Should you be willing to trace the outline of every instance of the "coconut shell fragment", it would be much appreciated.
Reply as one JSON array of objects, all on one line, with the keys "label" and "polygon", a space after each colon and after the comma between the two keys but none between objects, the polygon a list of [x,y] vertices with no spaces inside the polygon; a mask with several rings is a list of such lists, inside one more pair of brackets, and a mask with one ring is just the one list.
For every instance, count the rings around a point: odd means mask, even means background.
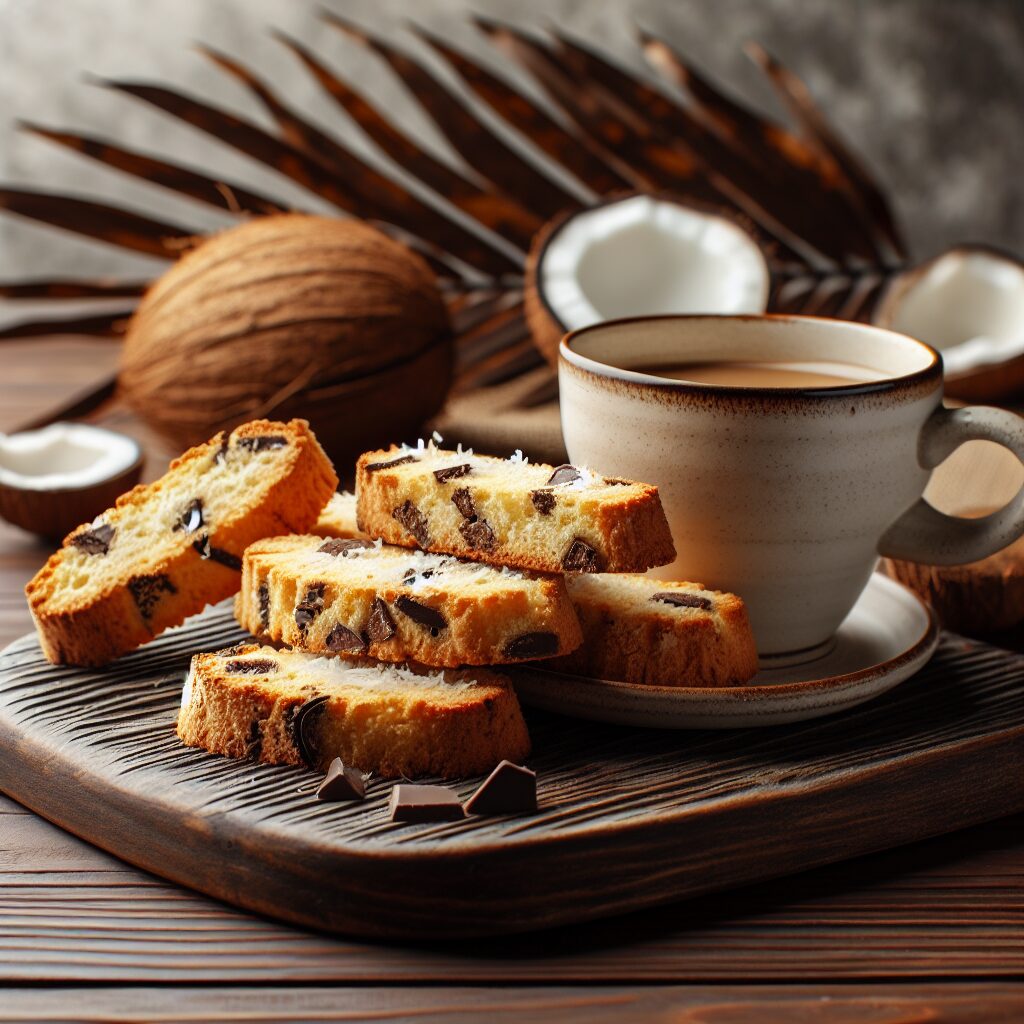
[{"label": "coconut shell fragment", "polygon": [[410,436],[441,407],[451,381],[454,355],[447,309],[427,263],[408,248],[361,221],[289,214],[258,218],[210,238],[185,255],[147,291],[127,330],[119,376],[122,395],[144,420],[176,446],[186,447],[256,416],[307,418],[330,457],[340,464],[397,436]]}]

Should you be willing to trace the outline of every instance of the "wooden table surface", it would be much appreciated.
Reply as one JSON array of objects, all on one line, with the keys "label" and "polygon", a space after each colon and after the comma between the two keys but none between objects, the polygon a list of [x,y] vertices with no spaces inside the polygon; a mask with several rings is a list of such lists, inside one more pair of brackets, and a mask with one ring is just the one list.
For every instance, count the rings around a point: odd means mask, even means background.
[{"label": "wooden table surface", "polygon": [[[1024,1021],[1024,820],[1021,816],[782,880],[605,922],[509,940],[455,944],[430,941],[404,946],[342,941],[254,917],[155,878],[85,844],[0,794],[0,1020],[126,1020],[649,1020],[700,1022],[837,1020],[843,1022]],[[109,342],[45,339],[0,347],[0,430],[10,430],[103,376],[117,355]],[[0,648],[31,628],[20,589],[49,553],[47,546],[0,522]],[[150,453],[149,476],[159,474],[169,454],[116,409],[102,420],[143,438]]]}]

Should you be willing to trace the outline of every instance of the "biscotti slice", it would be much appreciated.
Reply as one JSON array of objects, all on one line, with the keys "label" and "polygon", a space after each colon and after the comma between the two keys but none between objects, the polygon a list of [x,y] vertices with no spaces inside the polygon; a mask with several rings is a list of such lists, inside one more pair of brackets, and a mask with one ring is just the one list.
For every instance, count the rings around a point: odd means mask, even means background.
[{"label": "biscotti slice", "polygon": [[52,663],[103,665],[239,589],[242,551],[256,539],[288,531],[304,532],[311,527],[338,484],[333,468],[305,421],[275,422],[261,420],[242,425],[230,434],[222,433],[178,457],[161,479],[123,494],[112,508],[73,532],[25,589],[44,653]]},{"label": "biscotti slice", "polygon": [[310,529],[310,533],[326,538],[334,537],[343,538],[361,538],[367,536],[358,528],[356,513],[356,495],[346,492],[333,494],[323,509],[317,521]]},{"label": "biscotti slice", "polygon": [[273,764],[306,764],[321,771],[337,756],[346,764],[384,777],[463,776],[485,773],[505,758],[519,763],[530,753],[529,735],[514,691],[507,678],[486,670],[436,671],[417,666],[384,665],[367,661],[353,662],[254,645],[244,645],[216,653],[195,655],[184,686],[177,726],[178,737],[186,744],[233,757],[247,757]]},{"label": "biscotti slice", "polygon": [[256,635],[307,651],[396,662],[411,660],[432,666],[484,665],[541,658],[569,652],[580,643],[579,626],[563,577],[508,570],[364,540],[290,536],[265,539],[250,546],[244,554],[242,586],[236,601],[236,616],[241,626]]},{"label": "biscotti slice", "polygon": [[498,564],[550,572],[637,572],[673,561],[675,554],[668,524],[655,486],[602,476],[580,467],[530,464],[520,457],[507,460],[439,448],[432,444],[416,448],[395,448],[363,454],[357,462],[357,507],[359,528],[387,542]]},{"label": "biscotti slice", "polygon": [[660,686],[719,687],[742,684],[757,672],[757,654],[745,606],[737,595],[706,590],[698,584],[657,580],[645,576],[600,574],[565,578],[582,627],[584,642],[574,652],[546,663],[542,667],[591,677]]}]

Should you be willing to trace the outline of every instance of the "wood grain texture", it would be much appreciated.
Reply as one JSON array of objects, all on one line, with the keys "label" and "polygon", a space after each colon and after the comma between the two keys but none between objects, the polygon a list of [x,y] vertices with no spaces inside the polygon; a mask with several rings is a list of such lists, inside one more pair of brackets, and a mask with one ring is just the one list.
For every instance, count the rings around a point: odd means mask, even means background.
[{"label": "wood grain texture", "polygon": [[1024,1014],[1024,988],[1010,984],[973,984],[949,986],[924,985],[910,992],[892,985],[866,991],[856,986],[780,986],[767,990],[751,986],[718,988],[676,985],[655,989],[632,986],[610,986],[582,989],[565,986],[495,990],[472,988],[365,988],[347,991],[328,988],[284,988],[194,989],[142,988],[111,990],[77,989],[11,992],[0,1006],[0,1022],[55,1022],[68,1020],[68,1007],[75,1007],[75,1019],[88,1022],[185,1021],[457,1021],[461,1024],[489,1024],[494,1021],[529,1021],[533,1024],[620,1021],[651,1021],[662,1024],[738,1024],[776,1021],[842,1024],[910,1024],[924,1020],[936,1024],[989,1024],[1017,1020]]},{"label": "wood grain texture", "polygon": [[[891,693],[853,712],[809,724],[766,730],[679,734],[608,727],[535,713],[530,716],[542,811],[528,818],[480,818],[416,828],[391,824],[385,811],[390,784],[371,779],[365,805],[324,805],[311,798],[315,776],[301,769],[252,765],[181,747],[172,729],[190,654],[227,645],[242,638],[227,608],[216,608],[98,673],[45,665],[33,636],[17,642],[0,657],[0,787],[28,806],[132,862],[236,904],[313,927],[359,935],[449,937],[522,931],[608,916],[807,868],[980,822],[1024,808],[1024,791],[1005,782],[1024,774],[1024,657],[949,637],[929,669]],[[466,798],[479,780],[465,780],[457,789]],[[77,800],[66,800],[66,786],[74,784]]]},{"label": "wood grain texture", "polygon": [[1004,819],[969,831],[771,882],[575,928],[467,944],[424,939],[418,944],[381,946],[300,932],[163,883],[78,840],[0,796],[0,983],[158,981],[196,984],[266,982],[406,984],[431,981],[452,984],[519,983],[628,984],[751,979],[821,981],[840,979],[1018,977],[1024,972],[1024,941],[1019,926],[1024,904],[1024,874],[1018,857],[1024,817]]}]

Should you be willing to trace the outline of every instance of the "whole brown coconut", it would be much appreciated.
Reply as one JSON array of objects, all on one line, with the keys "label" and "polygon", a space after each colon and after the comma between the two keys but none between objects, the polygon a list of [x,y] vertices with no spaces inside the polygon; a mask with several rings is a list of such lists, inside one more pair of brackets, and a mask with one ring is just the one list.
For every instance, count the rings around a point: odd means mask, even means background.
[{"label": "whole brown coconut", "polygon": [[119,376],[121,393],[134,410],[157,431],[182,449],[256,417],[307,418],[326,450],[342,469],[361,451],[413,436],[422,423],[441,408],[451,381],[454,355],[449,316],[430,267],[411,250],[361,221],[288,214],[257,219],[209,238],[184,257],[148,289],[128,327]]}]

